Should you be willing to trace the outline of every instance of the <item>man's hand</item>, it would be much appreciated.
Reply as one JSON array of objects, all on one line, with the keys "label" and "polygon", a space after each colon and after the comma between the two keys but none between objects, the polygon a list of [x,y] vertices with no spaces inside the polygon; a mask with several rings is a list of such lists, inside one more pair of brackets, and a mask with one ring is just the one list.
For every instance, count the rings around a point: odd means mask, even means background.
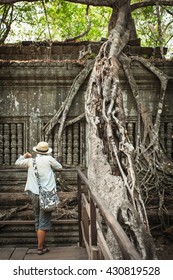
[{"label": "man's hand", "polygon": [[24,158],[31,158],[33,156],[31,154],[27,152],[27,153],[24,154]]}]

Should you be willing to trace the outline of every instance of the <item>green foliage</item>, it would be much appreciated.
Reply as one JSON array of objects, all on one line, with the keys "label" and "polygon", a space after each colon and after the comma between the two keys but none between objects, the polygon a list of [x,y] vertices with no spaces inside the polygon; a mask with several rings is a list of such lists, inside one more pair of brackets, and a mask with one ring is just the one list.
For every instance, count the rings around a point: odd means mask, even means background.
[{"label": "green foliage", "polygon": [[[158,23],[156,13],[156,7],[154,6],[152,7],[148,7],[137,10],[133,12],[133,17],[135,21],[138,37],[141,38],[141,42],[143,46],[148,46],[157,47],[159,46],[159,42]],[[162,45],[166,47],[169,47],[170,42],[172,35],[173,22],[172,21],[172,15],[168,13],[166,8],[161,6],[160,11],[161,22],[162,36]],[[169,11],[173,13],[173,8],[169,6]]]},{"label": "green foliage", "polygon": [[[11,27],[11,30],[7,39],[6,38],[6,42],[18,42],[24,40],[31,40],[35,41],[48,40],[63,40],[77,36],[85,31],[88,27],[88,23],[85,16],[86,14],[86,6],[84,5],[70,3],[63,0],[58,0],[48,1],[41,2],[30,3],[24,2],[19,2],[14,5],[14,10],[13,23]],[[109,19],[111,12],[111,8],[99,7],[89,7],[89,16],[91,23],[91,28],[88,34],[83,37],[82,40],[99,40],[103,37],[107,37],[107,28]],[[0,12],[2,16],[3,13],[3,6]],[[46,13],[44,12],[46,7]]]}]

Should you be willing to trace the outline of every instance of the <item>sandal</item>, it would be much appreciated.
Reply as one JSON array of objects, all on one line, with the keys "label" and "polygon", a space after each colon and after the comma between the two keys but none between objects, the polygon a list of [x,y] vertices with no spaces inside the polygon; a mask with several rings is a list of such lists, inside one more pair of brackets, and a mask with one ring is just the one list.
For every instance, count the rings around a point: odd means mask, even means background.
[{"label": "sandal", "polygon": [[43,249],[45,252],[45,253],[50,251],[48,247],[45,245],[43,245]]},{"label": "sandal", "polygon": [[38,249],[37,253],[38,255],[42,255],[50,251],[49,250],[48,248],[44,246],[42,249]]}]

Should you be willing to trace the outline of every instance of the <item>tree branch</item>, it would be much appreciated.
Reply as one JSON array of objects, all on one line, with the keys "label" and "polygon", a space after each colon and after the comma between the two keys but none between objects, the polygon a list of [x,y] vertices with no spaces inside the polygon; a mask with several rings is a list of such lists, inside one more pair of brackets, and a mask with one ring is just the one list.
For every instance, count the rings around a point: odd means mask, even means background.
[{"label": "tree branch", "polygon": [[47,22],[47,26],[49,35],[49,39],[52,40],[52,38],[49,24],[48,16],[45,3],[45,0],[40,1],[42,2],[43,10],[44,8],[45,17]]},{"label": "tree branch", "polygon": [[[88,5],[95,6],[104,6],[111,7],[115,6],[119,7],[125,4],[128,0],[89,0],[66,0],[64,1],[75,3]],[[156,1],[154,0],[148,0],[148,1],[137,3],[132,4],[131,7],[131,11],[133,11],[137,9],[149,6],[154,6],[156,5]],[[24,2],[24,0],[0,0],[0,5],[9,4],[13,4],[19,2]],[[171,0],[160,0],[159,2],[160,6],[173,6],[173,1]],[[41,0],[25,0],[25,2],[41,2]]]},{"label": "tree branch", "polygon": [[[83,4],[87,5],[96,6],[104,6],[111,7],[116,4],[119,4],[117,3],[122,1],[120,0],[121,1],[117,0],[65,0],[68,2]],[[124,1],[126,2],[128,0]]]},{"label": "tree branch", "polygon": [[161,18],[160,7],[159,0],[157,0],[156,3],[156,9],[157,17],[158,27],[159,43],[161,55],[162,58],[164,58],[163,47],[163,38],[162,25]]},{"label": "tree branch", "polygon": [[89,16],[89,7],[87,4],[86,11],[86,15],[85,15],[88,25],[86,30],[80,34],[72,38],[69,38],[65,40],[67,41],[73,41],[83,37],[88,34],[91,28],[91,22]]},{"label": "tree branch", "polygon": [[169,10],[165,8],[165,11],[172,16],[173,16],[173,12],[172,12]]},{"label": "tree branch", "polygon": [[[133,11],[137,9],[146,7],[150,6],[154,6],[156,5],[156,1],[154,0],[148,0],[148,1],[137,3],[132,4],[131,7],[131,11]],[[173,1],[171,0],[160,0],[159,3],[160,6],[173,6]]]},{"label": "tree branch", "polygon": [[[9,4],[13,4],[19,2],[24,2],[24,0],[0,0],[0,5]],[[25,2],[41,2],[41,0],[25,0]]]},{"label": "tree branch", "polygon": [[75,123],[76,123],[82,119],[85,118],[85,113],[82,113],[82,114],[76,117],[71,120],[70,120],[65,123],[65,127],[66,127]]},{"label": "tree branch", "polygon": [[[108,6],[110,7],[114,5],[116,1],[117,2],[121,2],[122,1],[114,0],[67,0],[67,2],[77,3],[82,4],[96,6]],[[41,3],[41,0],[0,0],[0,4],[13,4],[19,2],[25,2],[23,1],[30,2],[38,2],[40,1]]]},{"label": "tree branch", "polygon": [[[9,8],[8,6],[6,11],[5,12],[5,16],[3,13],[2,19],[0,23],[0,34],[1,38],[0,39],[0,43],[4,43],[4,42],[6,39],[10,31],[12,22],[13,20],[13,6],[12,4]],[[5,25],[5,29],[1,31],[1,25],[5,24],[3,25]],[[10,10],[11,8],[11,11],[9,17],[9,23],[7,17]],[[5,6],[6,8],[6,5]]]}]

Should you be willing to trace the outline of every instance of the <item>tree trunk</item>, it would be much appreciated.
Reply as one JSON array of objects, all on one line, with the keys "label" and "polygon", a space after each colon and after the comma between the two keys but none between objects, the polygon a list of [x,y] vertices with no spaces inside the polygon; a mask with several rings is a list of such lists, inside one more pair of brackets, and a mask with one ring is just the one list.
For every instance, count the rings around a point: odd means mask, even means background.
[{"label": "tree trunk", "polygon": [[[118,10],[118,14],[116,24],[110,34],[107,42],[103,44],[101,49],[96,59],[87,90],[85,108],[88,127],[88,177],[91,183],[94,187],[99,195],[105,200],[111,211],[122,226],[126,228],[126,232],[140,254],[142,259],[152,259],[156,258],[153,240],[150,235],[147,217],[144,205],[141,197],[140,190],[136,177],[133,158],[134,158],[134,149],[128,138],[125,126],[125,118],[123,109],[122,94],[122,90],[120,86],[119,75],[119,57],[130,36],[130,11],[129,0],[127,3],[121,6]],[[118,245],[112,242],[112,236],[108,231],[107,239],[115,259],[121,259],[121,252],[117,249]]]}]

